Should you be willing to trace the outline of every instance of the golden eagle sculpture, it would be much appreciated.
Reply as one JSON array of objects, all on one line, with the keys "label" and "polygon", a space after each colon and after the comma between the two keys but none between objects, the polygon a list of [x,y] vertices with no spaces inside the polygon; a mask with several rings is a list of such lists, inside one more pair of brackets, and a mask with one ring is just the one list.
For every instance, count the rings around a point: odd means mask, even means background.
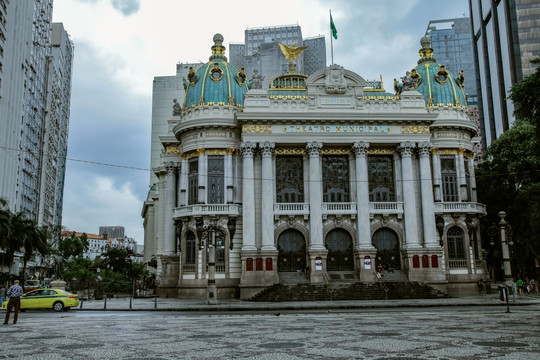
[{"label": "golden eagle sculpture", "polygon": [[292,73],[296,71],[296,60],[299,55],[308,48],[307,46],[303,46],[297,47],[295,42],[293,42],[291,46],[288,46],[284,44],[280,43],[278,43],[280,47],[282,52],[285,56],[288,61],[289,69],[289,73]]}]

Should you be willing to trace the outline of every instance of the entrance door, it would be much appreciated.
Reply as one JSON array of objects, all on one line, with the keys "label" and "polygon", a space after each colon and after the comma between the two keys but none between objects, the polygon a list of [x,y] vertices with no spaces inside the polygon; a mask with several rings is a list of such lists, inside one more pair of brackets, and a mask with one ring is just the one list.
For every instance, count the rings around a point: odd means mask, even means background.
[{"label": "entrance door", "polygon": [[372,241],[373,246],[377,249],[376,259],[377,261],[377,267],[380,263],[384,268],[388,265],[392,266],[394,269],[399,270],[400,268],[400,260],[399,241],[396,233],[392,230],[388,228],[381,228],[374,233]]},{"label": "entrance door", "polygon": [[306,267],[306,251],[305,240],[303,236],[299,231],[292,229],[288,229],[281,233],[278,239],[278,248],[279,252],[278,259],[278,271],[283,272],[293,272],[307,268]]},{"label": "entrance door", "polygon": [[327,265],[327,271],[354,271],[353,250],[351,235],[346,231],[342,229],[334,229],[327,234],[326,239],[326,246],[328,250]]}]

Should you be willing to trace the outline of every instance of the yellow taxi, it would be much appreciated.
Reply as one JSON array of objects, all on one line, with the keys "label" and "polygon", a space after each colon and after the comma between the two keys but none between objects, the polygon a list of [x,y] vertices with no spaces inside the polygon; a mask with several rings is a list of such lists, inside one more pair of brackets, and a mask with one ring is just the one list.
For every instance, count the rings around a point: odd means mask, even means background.
[{"label": "yellow taxi", "polygon": [[[66,291],[58,289],[38,289],[25,293],[21,298],[21,303],[20,310],[32,309],[51,308],[57,312],[69,310],[71,307],[75,307],[79,305],[78,295],[70,293]],[[8,301],[4,301],[1,308],[6,310]]]}]

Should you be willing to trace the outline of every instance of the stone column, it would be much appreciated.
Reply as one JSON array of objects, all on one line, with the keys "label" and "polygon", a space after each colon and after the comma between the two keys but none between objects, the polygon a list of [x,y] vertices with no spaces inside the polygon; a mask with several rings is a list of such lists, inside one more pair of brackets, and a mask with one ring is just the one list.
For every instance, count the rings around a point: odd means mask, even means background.
[{"label": "stone column", "polygon": [[433,148],[432,151],[433,176],[434,194],[434,199],[437,203],[442,201],[441,184],[442,177],[441,172],[441,167],[440,158],[437,151],[437,148]]},{"label": "stone column", "polygon": [[415,144],[411,142],[401,142],[399,149],[401,153],[402,161],[402,180],[404,207],[405,239],[405,248],[415,248],[420,247],[418,231],[417,217],[417,207],[415,195],[413,169],[412,154]]},{"label": "stone column", "polygon": [[357,207],[357,234],[356,249],[373,249],[371,242],[370,220],[369,207],[369,188],[367,156],[366,152],[370,144],[366,142],[354,142],[352,149],[355,155],[356,177]]},{"label": "stone column", "polygon": [[207,175],[207,157],[205,154],[205,150],[206,149],[202,148],[197,149],[199,154],[198,159],[198,204],[206,204],[206,197]]},{"label": "stone column", "polygon": [[259,147],[262,153],[262,206],[261,213],[262,217],[261,221],[262,225],[262,250],[276,250],[274,239],[274,219],[273,215],[274,191],[274,186],[272,166],[272,157],[275,146],[275,143],[265,141],[264,143],[260,143]]},{"label": "stone column", "polygon": [[188,184],[188,180],[189,164],[187,159],[182,159],[181,164],[180,181],[180,197],[179,206],[186,206],[188,202],[187,193]]},{"label": "stone column", "polygon": [[325,249],[323,242],[322,233],[322,175],[320,165],[320,158],[319,154],[323,144],[320,142],[313,141],[308,143],[306,148],[309,155],[309,193],[310,215],[310,249],[315,250]]},{"label": "stone column", "polygon": [[458,150],[458,179],[460,192],[459,193],[459,201],[470,201],[470,199],[468,199],[467,192],[467,186],[465,173],[464,158],[464,153],[465,149],[461,148],[459,149]]},{"label": "stone column", "polygon": [[429,157],[431,146],[429,142],[418,143],[419,151],[419,155],[421,186],[422,218],[423,222],[424,244],[425,247],[439,247],[436,232],[434,208],[433,191],[430,163]]},{"label": "stone column", "polygon": [[225,157],[225,175],[224,173],[225,178],[224,180],[225,182],[226,196],[225,200],[228,205],[234,202],[233,198],[234,194],[233,189],[234,189],[233,184],[233,166],[232,155],[234,152],[234,148],[228,148]]},{"label": "stone column", "polygon": [[471,191],[470,190],[471,195],[471,199],[468,200],[472,202],[477,202],[476,181],[475,176],[475,172],[474,161],[473,157],[470,157],[468,162],[469,178],[470,184],[469,184]]},{"label": "stone column", "polygon": [[165,183],[165,197],[163,200],[165,203],[165,209],[164,213],[165,217],[164,222],[165,223],[164,230],[164,243],[163,254],[168,255],[174,254],[176,251],[175,245],[176,241],[176,233],[173,219],[174,213],[174,209],[176,206],[176,191],[177,187],[176,183],[177,163],[169,162],[164,164],[167,172]]},{"label": "stone column", "polygon": [[243,226],[243,245],[242,250],[256,250],[255,241],[255,205],[254,182],[254,178],[253,159],[256,147],[256,144],[249,142],[244,142],[241,144],[241,148],[243,159],[243,179],[242,188],[243,200],[242,204]]}]

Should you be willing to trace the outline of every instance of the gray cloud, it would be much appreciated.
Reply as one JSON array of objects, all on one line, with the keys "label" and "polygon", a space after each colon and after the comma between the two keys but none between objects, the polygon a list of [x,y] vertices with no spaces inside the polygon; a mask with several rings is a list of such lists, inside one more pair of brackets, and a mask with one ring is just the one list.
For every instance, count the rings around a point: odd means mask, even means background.
[{"label": "gray cloud", "polygon": [[113,7],[121,12],[126,16],[132,15],[138,11],[140,7],[140,0],[111,0],[111,3]]}]

